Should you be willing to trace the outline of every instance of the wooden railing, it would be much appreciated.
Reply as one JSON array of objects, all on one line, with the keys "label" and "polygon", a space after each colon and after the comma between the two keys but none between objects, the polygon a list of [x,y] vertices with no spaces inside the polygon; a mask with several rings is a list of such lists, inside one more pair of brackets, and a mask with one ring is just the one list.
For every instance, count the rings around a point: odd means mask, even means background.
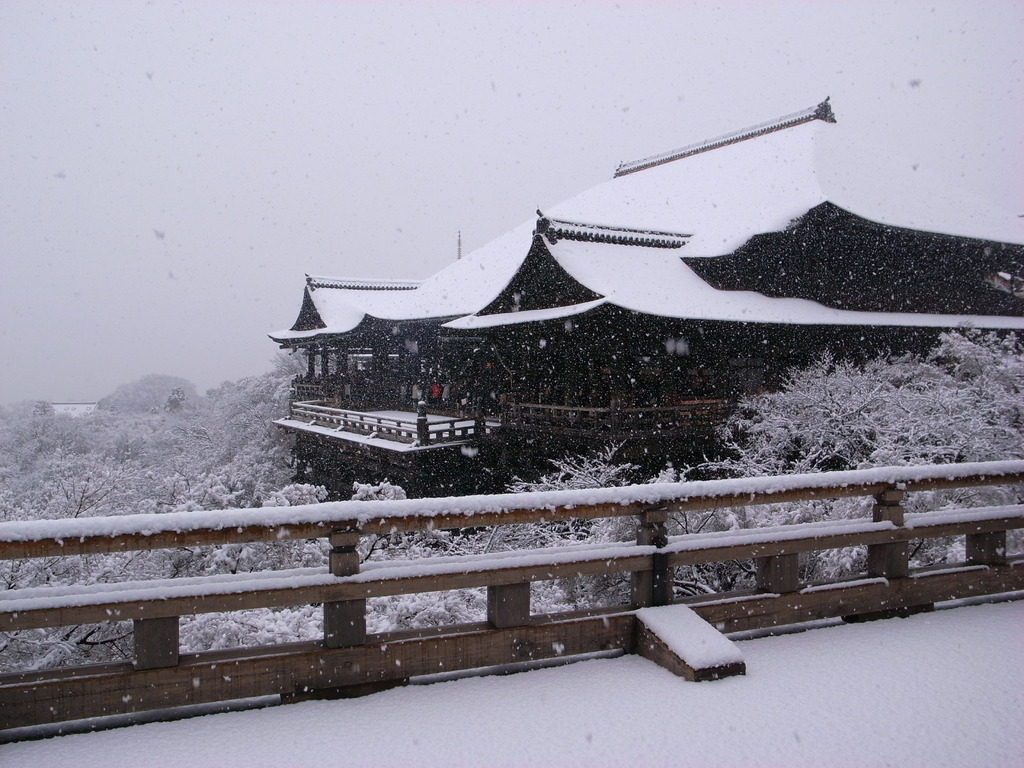
[{"label": "wooden railing", "polygon": [[615,433],[619,432],[686,431],[715,425],[724,421],[729,412],[729,401],[718,399],[688,400],[672,406],[644,407],[592,407],[518,403],[508,406],[502,418],[502,425],[523,428],[538,428],[570,434],[585,432]]},{"label": "wooden railing", "polygon": [[486,421],[461,418],[428,419],[425,414],[417,418],[403,419],[332,407],[325,400],[306,402],[295,402],[290,405],[290,418],[348,433],[371,436],[390,441],[425,446],[472,440],[488,432],[491,427]]},{"label": "wooden railing", "polygon": [[323,398],[325,394],[323,384],[318,381],[306,381],[298,377],[292,382],[291,400],[296,401],[304,401],[317,400]]},{"label": "wooden railing", "polygon": [[[928,607],[939,601],[1024,590],[1023,558],[1006,554],[1007,532],[1024,527],[1024,504],[905,514],[903,494],[936,489],[1024,482],[1024,460],[961,465],[902,467],[784,477],[649,485],[597,490],[400,501],[342,502],[299,507],[0,523],[0,559],[45,558],[138,550],[327,538],[331,547],[328,567],[134,582],[16,589],[0,593],[0,632],[128,619],[135,623],[133,661],[0,675],[0,728],[262,696],[345,695],[441,672],[610,651],[638,652],[637,608],[682,601],[723,632],[769,627],[828,617],[873,616]],[[375,534],[626,516],[637,517],[636,541],[412,560],[359,563],[359,537]],[[324,631],[322,641],[184,654],[179,651],[179,616],[302,604],[323,604]],[[667,537],[669,514],[694,510],[857,496],[874,497],[872,518]],[[367,598],[476,587],[487,588],[487,622],[368,636],[365,617]],[[631,574],[630,604],[553,615],[531,614],[529,585],[537,580],[620,573]],[[680,566],[738,560],[754,561],[756,589],[680,599],[672,593],[672,570]],[[833,583],[802,584],[798,564],[800,553],[866,545],[867,571]],[[965,536],[966,562],[921,570],[909,568],[908,542],[947,536]]]}]

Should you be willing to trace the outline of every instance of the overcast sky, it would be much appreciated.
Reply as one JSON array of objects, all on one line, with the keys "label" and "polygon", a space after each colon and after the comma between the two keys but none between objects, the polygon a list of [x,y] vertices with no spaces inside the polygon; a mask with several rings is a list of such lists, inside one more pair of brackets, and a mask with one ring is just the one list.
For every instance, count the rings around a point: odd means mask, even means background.
[{"label": "overcast sky", "polygon": [[276,349],[265,333],[290,326],[298,311],[305,273],[351,277],[424,278],[455,259],[459,230],[467,252],[556,203],[609,178],[619,164],[814,105],[829,95],[839,122],[826,138],[827,180],[833,200],[871,218],[899,207],[938,214],[960,194],[1018,215],[1024,213],[1024,2],[600,2],[580,3],[132,1],[1,0],[0,25],[0,404],[27,399],[96,399],[149,372],[184,376],[202,388],[267,370]]}]

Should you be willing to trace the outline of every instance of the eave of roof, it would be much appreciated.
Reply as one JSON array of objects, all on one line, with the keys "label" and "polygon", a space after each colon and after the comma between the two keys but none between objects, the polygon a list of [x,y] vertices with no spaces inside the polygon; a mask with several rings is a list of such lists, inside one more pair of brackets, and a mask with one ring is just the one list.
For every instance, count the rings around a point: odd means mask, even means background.
[{"label": "eave of roof", "polygon": [[579,282],[604,295],[608,305],[653,316],[690,320],[726,321],[765,324],[922,327],[953,328],[962,325],[988,329],[1024,329],[1024,317],[840,310],[806,299],[771,297],[751,291],[718,290],[700,278],[675,252],[652,248],[631,248],[627,261],[618,247],[601,243],[562,241],[549,247],[553,257]]},{"label": "eave of roof", "polygon": [[443,324],[445,328],[460,330],[469,330],[521,324],[533,322],[543,322],[575,316],[589,311],[606,303],[606,299],[602,298],[588,302],[566,306],[517,312],[486,315],[468,315]]}]

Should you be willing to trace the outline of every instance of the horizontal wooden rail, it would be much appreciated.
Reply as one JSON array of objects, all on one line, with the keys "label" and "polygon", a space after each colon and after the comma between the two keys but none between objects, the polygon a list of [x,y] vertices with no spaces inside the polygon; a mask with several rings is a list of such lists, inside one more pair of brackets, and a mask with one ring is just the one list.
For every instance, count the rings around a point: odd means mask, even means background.
[{"label": "horizontal wooden rail", "polygon": [[679,512],[816,499],[873,496],[894,485],[908,492],[980,485],[1010,484],[1024,481],[1024,461],[994,462],[885,468],[763,478],[753,478],[646,485],[576,491],[385,501],[350,501],[280,508],[241,509],[0,523],[0,559],[90,554],[149,549],[320,538],[335,530],[350,530],[366,535],[433,529],[437,530],[638,515],[651,508]]},{"label": "horizontal wooden rail", "polygon": [[[0,729],[57,720],[275,694],[289,699],[334,688],[351,693],[400,682],[414,675],[606,651],[636,652],[647,641],[635,609],[681,601],[725,632],[838,616],[880,616],[926,608],[941,600],[1024,590],[1024,557],[1006,555],[1007,532],[1024,528],[1024,504],[906,514],[902,506],[904,493],[941,488],[1008,484],[1024,481],[1024,461],[1009,461],[945,466],[894,467],[838,473],[655,485],[579,491],[382,502],[346,502],[286,508],[0,523],[0,557],[35,557],[322,537],[331,543],[328,567],[10,590],[0,593],[0,632],[127,620],[134,623],[135,655],[130,663],[0,675]],[[357,548],[361,535],[618,516],[637,517],[636,540],[618,543],[585,543],[531,550],[360,563]],[[323,642],[181,655],[178,634],[179,616],[309,604],[323,605]],[[666,535],[670,512],[851,496],[873,496],[872,518],[673,536]],[[487,589],[487,623],[370,636],[366,634],[366,599],[465,588]],[[584,614],[532,615],[529,584],[550,579],[629,573],[630,597],[627,605],[589,608]],[[674,568],[735,560],[752,561],[756,575],[754,590],[680,599],[672,591]],[[799,554],[844,547],[866,547],[867,571],[832,583],[801,582]],[[915,571],[909,567],[908,546],[911,541],[948,536],[965,536],[966,562]]]},{"label": "horizontal wooden rail", "polygon": [[[131,663],[92,665],[87,671],[56,669],[0,677],[0,729],[125,713],[276,695],[287,701],[322,692],[345,691],[347,696],[368,692],[418,676],[599,653],[636,651],[636,627],[632,613],[609,607],[576,617],[533,616],[522,625],[498,629],[485,624],[368,636],[364,645],[331,649],[314,642],[181,655],[176,666],[136,670]],[[686,601],[703,619],[726,632],[750,630],[867,612],[884,603],[898,610],[932,603],[1024,588],[1023,564],[1010,570],[986,568],[926,575],[897,583],[878,581],[838,585],[828,590],[802,591],[789,594],[760,593],[745,596],[692,598]]]},{"label": "horizontal wooden rail", "polygon": [[639,546],[634,543],[573,545],[533,550],[364,563],[357,574],[336,578],[325,568],[306,568],[224,575],[61,587],[40,587],[0,593],[0,631],[59,626],[115,620],[130,620],[360,599],[434,591],[514,584],[577,576],[650,571],[655,552],[665,553],[669,567],[733,560],[746,560],[843,547],[864,546],[1024,528],[1024,504],[914,515],[904,528],[891,523],[850,520],[670,537],[665,547]]}]

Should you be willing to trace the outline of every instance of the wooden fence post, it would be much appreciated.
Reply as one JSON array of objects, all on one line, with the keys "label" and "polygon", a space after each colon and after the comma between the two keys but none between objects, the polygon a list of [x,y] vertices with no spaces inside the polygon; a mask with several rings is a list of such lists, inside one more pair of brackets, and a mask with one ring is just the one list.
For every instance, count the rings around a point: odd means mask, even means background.
[{"label": "wooden fence post", "polygon": [[[889,578],[905,578],[909,576],[908,543],[903,542],[868,545],[868,575]],[[889,521],[898,526],[904,526],[904,510],[902,504],[905,491],[896,487],[890,487],[876,495],[873,510],[873,522]]]},{"label": "wooden fence post", "polygon": [[179,661],[179,616],[133,620],[134,642],[134,666],[135,670],[156,669],[178,666]]},{"label": "wooden fence post", "polygon": [[492,585],[487,588],[487,619],[493,627],[501,629],[527,624],[530,616],[530,582],[504,585]]},{"label": "wooden fence post", "polygon": [[[366,639],[366,599],[345,601],[329,602],[323,603],[324,617],[324,643],[327,648],[334,648],[356,646],[364,644]],[[356,549],[360,536],[357,531],[335,531],[330,534],[331,553],[329,562],[331,574],[335,576],[344,576],[359,573],[359,556]]]},{"label": "wooden fence post", "polygon": [[968,564],[977,565],[1003,565],[1007,564],[1006,549],[1006,531],[995,531],[993,532],[966,534],[966,559]]},{"label": "wooden fence post", "polygon": [[755,558],[756,582],[758,589],[765,592],[781,594],[796,592],[799,588],[799,553],[792,553],[780,555]]},{"label": "wooden fence post", "polygon": [[[652,570],[631,573],[631,601],[634,606],[643,607],[669,604],[672,600],[672,571],[667,564],[667,558],[661,553],[656,553],[653,558]],[[637,545],[664,548],[667,543],[667,527],[668,513],[667,508],[645,510],[638,516],[637,533]]]}]

